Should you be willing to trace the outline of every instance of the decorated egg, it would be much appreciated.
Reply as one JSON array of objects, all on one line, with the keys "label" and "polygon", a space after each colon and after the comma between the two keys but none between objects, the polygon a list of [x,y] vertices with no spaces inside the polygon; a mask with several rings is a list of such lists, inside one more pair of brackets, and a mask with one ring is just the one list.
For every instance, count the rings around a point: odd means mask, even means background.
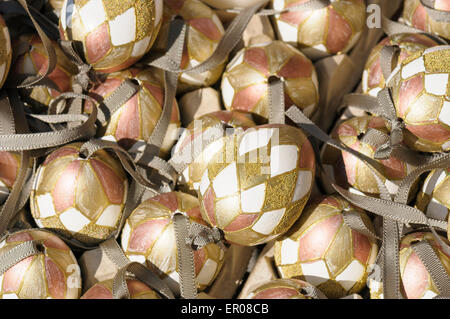
[{"label": "decorated egg", "polygon": [[361,291],[365,286],[369,268],[375,261],[378,249],[376,242],[372,239],[350,228],[344,223],[343,212],[347,211],[356,212],[361,218],[366,226],[374,232],[374,229],[370,219],[362,210],[351,205],[340,196],[334,195],[325,197],[314,204],[310,204],[300,218],[283,238],[276,241],[274,256],[276,265],[282,278],[298,278],[306,281],[314,285],[330,298],[338,298]]},{"label": "decorated egg", "polygon": [[124,69],[135,63],[150,50],[161,26],[163,5],[163,0],[157,0],[152,1],[134,0],[126,1],[116,0],[66,0],[61,10],[59,27],[62,40],[82,41],[85,59],[96,71],[109,73]]},{"label": "decorated egg", "polygon": [[79,298],[81,290],[81,279],[77,261],[70,248],[59,238],[55,235],[49,232],[35,229],[30,229],[17,232],[10,235],[0,243],[0,254],[5,254],[13,248],[22,243],[34,240],[39,241],[42,245],[43,249],[41,253],[23,259],[0,275],[0,298],[5,299],[75,299]]},{"label": "decorated egg", "polygon": [[[391,46],[395,45],[399,46],[400,50],[397,63],[401,63],[406,58],[417,51],[438,45],[435,41],[423,34],[405,33],[398,34],[394,34],[385,38],[376,46],[373,49],[367,60],[363,74],[362,83],[363,93],[376,97],[378,92],[385,87],[385,81],[381,67],[381,59],[380,57],[382,49],[387,46]],[[396,65],[392,66],[395,68]]]},{"label": "decorated egg", "polygon": [[108,238],[117,228],[121,218],[127,194],[128,182],[124,171],[119,162],[103,150],[96,151],[90,158],[82,158],[79,153],[82,143],[73,143],[62,147],[49,154],[38,170],[30,198],[30,205],[32,214],[36,223],[39,227],[49,229],[56,232],[69,239],[73,239],[86,244],[96,244]]},{"label": "decorated egg", "polygon": [[63,6],[65,0],[49,0],[45,5],[46,10],[53,13],[55,16],[59,18],[60,17],[60,13]]},{"label": "decorated egg", "polygon": [[412,149],[425,152],[440,152],[450,150],[450,87],[449,83],[450,65],[450,48],[446,46],[439,46],[419,51],[404,60],[393,72],[388,80],[388,84],[392,87],[392,95],[398,117],[404,121],[406,129],[404,136],[405,143]]},{"label": "decorated egg", "polygon": [[226,138],[223,145],[209,161],[206,169],[201,179],[198,192],[201,205],[202,216],[210,225],[218,227],[224,232],[225,239],[232,243],[249,246],[265,243],[279,236],[287,231],[300,215],[310,195],[315,175],[315,161],[313,149],[309,141],[301,130],[292,126],[273,124],[247,129],[244,133],[231,135]]},{"label": "decorated egg", "polygon": [[244,0],[246,1],[238,0],[201,0],[205,3],[215,8],[220,9],[244,8],[252,6],[256,4],[262,0]]},{"label": "decorated egg", "polygon": [[[342,187],[348,188],[352,192],[361,194],[361,192],[369,195],[378,196],[380,193],[374,174],[364,162],[348,152],[338,150],[326,146],[322,155],[324,168],[328,173],[330,178]],[[385,123],[383,118],[372,116],[361,116],[352,118],[341,123],[332,133],[333,138],[339,141],[348,147],[365,155],[370,158],[374,159],[374,155],[376,150],[376,146],[363,139],[365,133],[370,129],[376,129],[386,134],[388,133]],[[379,168],[383,171],[378,174],[391,194],[396,193],[401,182],[415,167],[393,156],[392,156],[384,160],[376,160],[381,164]]]},{"label": "decorated egg", "polygon": [[293,279],[276,279],[263,284],[258,287],[248,294],[245,299],[312,299],[305,295],[304,288],[307,287],[312,287],[312,285],[304,281]]},{"label": "decorated egg", "polygon": [[[364,2],[360,0],[337,0],[331,2],[327,7],[315,10],[300,10],[282,13],[274,16],[275,24],[279,39],[298,47],[310,58],[315,59],[329,55],[345,53],[351,49],[359,39],[365,25],[366,11]],[[271,2],[273,9],[280,10],[307,2],[307,0],[272,0]]]},{"label": "decorated egg", "polygon": [[265,118],[269,118],[268,81],[270,76],[277,76],[284,79],[285,97],[286,108],[296,104],[307,116],[312,115],[317,108],[319,97],[317,76],[314,66],[310,60],[295,48],[281,41],[275,41],[262,44],[258,44],[247,47],[238,52],[227,66],[223,76],[221,85],[222,95],[225,107],[230,110],[238,110],[255,113]]},{"label": "decorated egg", "polygon": [[[20,93],[25,102],[34,110],[38,112],[45,111],[50,104],[52,100],[64,92],[72,91],[72,76],[77,73],[77,67],[68,59],[55,41],[51,41],[55,50],[57,59],[55,68],[47,77],[55,84],[59,91],[47,88],[43,86],[39,86],[29,89],[20,89]],[[20,36],[17,40],[13,42],[13,50],[19,50],[23,47],[28,49],[18,56],[12,68],[11,72],[15,75],[44,75],[48,65],[49,59],[45,51],[45,47],[37,34]]]},{"label": "decorated egg", "polygon": [[[427,240],[440,260],[446,272],[450,277],[450,256],[446,255],[431,233],[415,232],[404,237],[401,242],[399,259],[401,282],[401,291],[404,297],[408,299],[430,299],[439,294],[436,284],[433,280],[422,262],[411,246],[415,243]],[[376,280],[371,278],[368,283],[370,290],[370,295],[371,299],[384,299],[382,283]],[[443,238],[444,241],[448,242]]]},{"label": "decorated egg", "polygon": [[[430,172],[430,173],[426,178],[422,187],[417,197],[415,206],[422,211],[425,212],[428,217],[440,220],[448,220],[450,216],[450,168],[445,169],[436,169]],[[450,232],[447,233],[450,240]]]},{"label": "decorated egg", "polygon": [[[136,80],[140,86],[139,91],[129,99],[111,115],[110,119],[105,127],[98,132],[106,139],[116,141],[123,147],[131,152],[135,152],[142,149],[151,135],[161,115],[164,102],[164,75],[162,71],[154,68],[139,69],[135,68],[131,68],[126,70],[109,74],[103,82],[91,89],[89,95],[99,102],[109,97],[125,80],[129,79]],[[172,114],[166,135],[161,148],[161,153],[164,154],[168,152],[178,137],[178,129],[180,126],[180,117],[177,103],[174,98],[172,107]],[[93,106],[93,102],[88,99],[85,103],[85,112],[91,113]]]},{"label": "decorated egg", "polygon": [[[219,111],[217,112],[209,113],[202,116],[197,120],[195,120],[189,124],[186,130],[184,130],[179,140],[173,149],[173,153],[179,152],[189,145],[190,142],[202,134],[210,129],[214,129],[218,125],[223,125],[232,130],[239,127],[245,129],[256,126],[255,124],[248,114],[237,111]],[[224,139],[220,139],[208,145],[203,151],[183,172],[180,177],[181,183],[188,185],[190,189],[197,190],[202,176],[210,158],[214,155],[217,150],[222,148],[224,143]]]},{"label": "decorated egg", "polygon": [[[201,216],[198,199],[193,196],[179,192],[169,192],[149,199],[140,204],[127,219],[122,232],[121,243],[123,251],[130,260],[146,264],[150,269],[155,271],[170,287],[174,287],[179,281],[177,248],[175,230],[172,217],[176,211],[186,213],[190,221],[206,225]],[[203,290],[211,284],[219,272],[224,261],[224,252],[217,244],[211,243],[199,249],[194,251],[194,263],[197,288]]]},{"label": "decorated egg", "polygon": [[[177,15],[182,17],[187,25],[187,37],[182,55],[181,65],[181,69],[185,69],[189,67],[193,67],[203,62],[211,56],[216,48],[224,33],[223,25],[217,15],[207,6],[198,0],[164,0],[164,13],[163,24],[154,48],[164,53],[167,51],[167,43],[171,18]],[[201,73],[181,73],[178,87],[179,91],[184,91],[196,88],[213,85],[220,77],[224,67],[224,62],[208,71]]]},{"label": "decorated egg", "polygon": [[0,54],[0,88],[2,87],[7,77],[11,63],[12,55],[11,43],[9,31],[4,20],[2,16],[0,15]]},{"label": "decorated egg", "polygon": [[[404,7],[402,17],[405,22],[409,25],[415,28],[438,35],[447,39],[450,39],[450,23],[446,22],[438,21],[434,20],[431,16],[429,16],[426,9],[420,2],[420,0],[404,0]],[[450,12],[450,0],[434,0],[433,8],[437,10]]]},{"label": "decorated egg", "polygon": [[10,190],[12,188],[20,169],[21,162],[19,154],[14,152],[0,151],[0,186],[6,187]]},{"label": "decorated egg", "polygon": [[[132,279],[126,279],[126,283],[130,294],[130,299],[160,299],[157,293],[145,284],[138,280]],[[108,280],[96,284],[90,288],[82,295],[80,299],[113,299],[113,280]]]}]

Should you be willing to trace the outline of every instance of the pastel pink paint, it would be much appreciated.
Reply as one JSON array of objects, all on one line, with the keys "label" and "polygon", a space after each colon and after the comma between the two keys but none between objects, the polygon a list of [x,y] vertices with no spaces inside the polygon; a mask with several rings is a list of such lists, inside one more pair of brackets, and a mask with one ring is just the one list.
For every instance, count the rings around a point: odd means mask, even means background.
[{"label": "pastel pink paint", "polygon": [[47,281],[47,285],[49,293],[54,299],[63,299],[65,296],[66,285],[65,282],[65,277],[63,273],[53,261],[47,257],[45,257],[45,268]]},{"label": "pastel pink paint", "polygon": [[299,295],[299,293],[296,289],[292,288],[276,287],[278,288],[272,288],[266,289],[254,295],[252,299],[287,299],[291,297]]},{"label": "pastel pink paint", "polygon": [[192,19],[188,20],[188,24],[194,28],[208,38],[214,41],[220,41],[222,35],[216,24],[209,18],[194,18],[196,19]]},{"label": "pastel pink paint", "polygon": [[257,218],[258,218],[259,214],[240,214],[228,225],[223,229],[228,232],[238,231],[248,227],[252,225]]},{"label": "pastel pink paint", "polygon": [[77,181],[82,162],[78,160],[75,160],[68,164],[66,168],[61,173],[52,192],[52,196],[54,203],[55,208],[57,212],[62,212],[74,205],[76,189],[77,185]]},{"label": "pastel pink paint", "polygon": [[353,249],[353,253],[356,259],[360,261],[363,265],[366,265],[368,261],[369,256],[371,249],[371,245],[367,237],[367,236],[364,235],[356,231],[352,230],[351,231],[352,235]]},{"label": "pastel pink paint", "polygon": [[113,204],[121,204],[123,200],[124,196],[124,186],[123,182],[115,172],[108,166],[104,163],[99,160],[95,159],[90,159],[90,163],[92,166],[104,189],[109,200]]},{"label": "pastel pink paint", "polygon": [[399,89],[398,104],[398,115],[401,117],[405,116],[405,112],[406,112],[411,103],[413,103],[418,96],[424,88],[423,74],[418,74],[410,79],[403,82],[402,83]]},{"label": "pastel pink paint", "polygon": [[304,235],[300,238],[299,243],[299,261],[305,261],[320,258],[324,255],[326,250],[329,246],[335,235],[337,231],[343,222],[343,218],[341,214],[338,214],[325,219],[321,221],[310,227]]},{"label": "pastel pink paint", "polygon": [[328,50],[334,54],[339,52],[343,50],[347,45],[352,35],[352,30],[350,24],[331,7],[329,9],[329,25],[328,30],[329,30],[326,41]]},{"label": "pastel pink paint", "polygon": [[145,253],[160,236],[165,227],[169,223],[169,219],[153,219],[142,223],[132,230],[128,245],[128,250],[134,252]]},{"label": "pastel pink paint", "polygon": [[8,187],[12,187],[16,179],[18,167],[18,163],[14,156],[8,152],[2,151],[0,151],[0,180],[8,186]]},{"label": "pastel pink paint", "polygon": [[264,49],[262,48],[257,47],[255,48],[250,48],[246,50],[245,49],[244,58],[244,62],[248,64],[265,75],[268,75],[269,70],[268,59],[267,55]]},{"label": "pastel pink paint", "polygon": [[22,260],[12,267],[7,270],[4,274],[3,283],[3,293],[10,292],[15,292],[19,289],[22,279],[35,256],[31,256]]},{"label": "pastel pink paint", "polygon": [[428,273],[425,267],[422,263],[418,256],[413,252],[412,252],[406,264],[402,277],[403,288],[408,299],[418,299],[422,297],[428,284]]},{"label": "pastel pink paint", "polygon": [[100,284],[96,284],[87,291],[80,299],[113,299],[112,292],[102,285]]},{"label": "pastel pink paint", "polygon": [[87,58],[89,63],[95,63],[105,56],[109,51],[111,49],[111,45],[108,24],[104,23],[98,27],[86,36],[86,44]]},{"label": "pastel pink paint", "polygon": [[235,109],[246,111],[251,111],[266,93],[267,91],[267,84],[256,84],[243,89],[236,93],[233,100],[232,107]]}]

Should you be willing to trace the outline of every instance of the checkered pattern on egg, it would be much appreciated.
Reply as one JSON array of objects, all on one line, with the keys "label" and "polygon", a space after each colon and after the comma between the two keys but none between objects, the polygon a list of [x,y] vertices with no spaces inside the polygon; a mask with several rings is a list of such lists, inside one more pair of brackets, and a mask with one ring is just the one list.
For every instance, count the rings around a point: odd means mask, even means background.
[{"label": "checkered pattern on egg", "polygon": [[[46,110],[46,107],[50,105],[51,101],[62,93],[72,90],[72,76],[77,73],[77,68],[65,55],[56,42],[52,41],[53,46],[55,50],[57,60],[54,70],[47,76],[56,86],[59,91],[40,86],[30,89],[21,89],[20,94],[31,107],[38,112]],[[18,51],[22,47],[30,48],[19,56],[15,61],[11,71],[14,75],[43,75],[48,65],[49,59],[45,51],[45,47],[37,34],[31,35],[22,35],[13,42],[13,49]]]},{"label": "checkered pattern on egg", "polygon": [[[190,221],[206,225],[201,217],[198,199],[191,195],[179,192],[172,192],[162,194],[147,200],[139,205],[127,219],[122,232],[121,243],[123,251],[130,260],[145,264],[151,269],[157,272],[170,286],[172,281],[179,282],[179,275],[177,271],[178,259],[174,224],[172,218],[175,211],[185,212],[189,217]],[[211,243],[198,250],[194,251],[194,261],[197,286],[200,290],[207,288],[215,279],[221,268],[224,258],[224,253],[217,244]]]},{"label": "checkered pattern on egg", "polygon": [[12,188],[17,176],[19,172],[20,166],[21,165],[20,156],[18,153],[12,152],[0,151],[0,186],[7,187],[8,189]]},{"label": "checkered pattern on egg", "polygon": [[[333,157],[323,156],[324,162],[324,167],[329,173],[331,178],[334,178],[337,183],[343,187],[349,188],[353,192],[360,193],[362,192],[371,195],[379,195],[380,191],[378,185],[374,176],[366,164],[348,152],[340,151],[327,147],[328,152],[340,153],[337,159],[333,161]],[[374,146],[360,140],[359,136],[366,133],[370,129],[376,129],[387,134],[388,132],[383,118],[372,116],[361,116],[352,118],[340,124],[332,134],[333,137],[352,149],[357,151],[373,159],[376,149]],[[382,165],[383,173],[378,175],[384,182],[390,193],[395,193],[401,180],[406,177],[408,173],[412,171],[414,167],[393,156],[385,160],[376,160]]]},{"label": "checkered pattern on egg", "polygon": [[296,104],[307,116],[312,115],[316,109],[319,98],[317,75],[313,64],[308,58],[295,48],[281,41],[274,41],[269,43],[252,45],[239,51],[227,66],[222,78],[221,89],[225,107],[230,110],[238,110],[255,113],[266,118],[269,117],[268,87],[267,83],[270,76],[279,76],[285,80],[285,95],[286,107]]},{"label": "checkered pattern on egg", "polygon": [[317,203],[311,203],[296,223],[284,237],[276,241],[274,254],[275,262],[280,273],[283,278],[298,278],[304,280],[317,287],[330,298],[338,298],[354,293],[358,293],[365,285],[369,266],[374,263],[378,250],[376,242],[364,235],[349,228],[344,222],[342,212],[346,210],[356,211],[360,215],[367,227],[374,229],[369,217],[361,210],[352,206],[340,196],[327,196]]},{"label": "checkered pattern on egg", "polygon": [[[431,299],[439,294],[439,290],[422,262],[411,246],[413,243],[425,240],[431,245],[441,262],[448,275],[450,276],[450,257],[444,253],[437,242],[434,238],[432,233],[417,232],[408,235],[403,238],[400,245],[400,258],[399,256],[401,283],[401,290],[404,297],[408,299]],[[370,295],[371,299],[384,299],[383,288],[383,283],[370,278],[368,284],[370,291]],[[443,237],[442,239],[449,244]]]},{"label": "checkered pattern on egg", "polygon": [[8,236],[5,240],[0,243],[0,254],[5,253],[19,244],[27,241],[36,240],[40,241],[46,250],[42,253],[25,258],[9,269],[4,273],[0,275],[0,299],[77,299],[81,292],[80,286],[82,281],[79,273],[75,272],[78,266],[77,261],[70,248],[59,238],[50,232],[33,229],[20,231]]},{"label": "checkered pattern on egg", "polygon": [[[359,0],[337,0],[331,2],[328,7],[317,10],[302,10],[283,13],[275,16],[275,26],[280,40],[284,41],[299,47],[305,54],[314,59],[333,54],[344,53],[350,50],[359,39],[365,25],[366,13],[364,2]],[[306,0],[272,0],[271,4],[273,8],[279,10],[306,2]]]},{"label": "checkered pattern on egg", "polygon": [[2,16],[0,14],[0,72],[0,88],[2,87],[7,77],[9,70],[11,62],[12,56],[12,52],[10,36],[8,28]]},{"label": "checkered pattern on egg", "polygon": [[201,204],[202,216],[210,225],[215,226],[224,231],[225,237],[230,242],[248,246],[264,243],[286,232],[299,216],[310,195],[315,173],[315,164],[314,153],[311,145],[301,130],[287,125],[266,125],[248,129],[244,134],[236,134],[226,138],[224,147],[211,158],[201,180],[198,194]]},{"label": "checkered pattern on egg", "polygon": [[161,25],[162,20],[163,0],[157,0],[146,1],[140,0],[66,0],[62,8],[59,26],[62,39],[79,41],[83,42],[84,53],[86,60],[95,70],[108,73],[125,69],[136,62],[149,51],[155,40]]},{"label": "checkered pattern on egg", "polygon": [[312,285],[304,281],[292,279],[276,279],[261,285],[248,294],[247,299],[312,299],[312,298],[305,296],[302,290],[306,287],[311,287]]},{"label": "checkered pattern on egg", "polygon": [[450,48],[446,46],[438,46],[417,52],[403,61],[393,72],[388,82],[392,87],[393,97],[398,117],[404,121],[406,127],[405,134],[405,143],[410,147],[416,150],[426,152],[440,152],[450,150],[450,83],[449,79],[450,69]]},{"label": "checkered pattern on egg", "polygon": [[[434,20],[429,16],[424,6],[423,7],[419,0],[405,0],[403,10],[402,17],[404,22],[409,25],[421,30],[436,34],[447,39],[450,39],[450,23],[442,22]],[[450,0],[434,0],[434,9],[442,11],[450,12]]]},{"label": "checkered pattern on egg", "polygon": [[[206,114],[191,122],[183,132],[174,148],[174,152],[175,154],[185,148],[189,143],[212,127],[223,124],[230,128],[236,128],[241,127],[245,129],[256,125],[247,113],[236,111],[219,111],[207,114]],[[210,158],[213,156],[216,151],[222,147],[225,140],[221,139],[208,145],[196,159],[186,167],[180,177],[182,183],[188,185],[190,189],[198,189],[201,178]]]},{"label": "checkered pattern on egg", "polygon": [[31,212],[38,227],[50,229],[68,238],[72,238],[87,244],[95,244],[107,239],[117,227],[121,218],[127,194],[128,184],[125,173],[118,162],[103,150],[97,151],[90,159],[83,159],[79,157],[80,143],[73,143],[58,149],[50,154],[39,168],[37,174],[30,199]]},{"label": "checkered pattern on egg", "polygon": [[[153,48],[165,53],[167,49],[170,20],[177,15],[183,18],[187,25],[188,30],[187,37],[182,55],[181,65],[181,69],[185,69],[189,67],[193,67],[203,62],[212,55],[225,32],[223,25],[216,13],[209,7],[199,0],[164,0],[163,23],[157,39]],[[206,86],[210,86],[217,82],[221,75],[225,64],[224,62],[208,71],[201,73],[181,73],[179,80],[178,91],[184,91]]]},{"label": "checkered pattern on egg", "polygon": [[[417,196],[415,207],[425,212],[428,217],[447,221],[450,216],[450,168],[445,169],[436,169],[430,172],[430,173],[426,178],[420,192]],[[447,231],[447,235],[450,240],[450,231]]]},{"label": "checkered pattern on egg", "polygon": [[381,67],[381,58],[380,58],[382,49],[386,46],[396,45],[400,47],[400,51],[398,59],[398,63],[400,63],[412,54],[417,51],[438,45],[436,42],[425,35],[421,34],[405,33],[398,34],[395,34],[385,38],[376,46],[373,49],[367,60],[363,74],[362,83],[363,92],[372,96],[377,97],[378,92],[385,87],[385,81]]},{"label": "checkered pattern on egg", "polygon": [[[123,147],[132,152],[134,152],[142,149],[151,135],[161,115],[164,102],[164,76],[162,71],[154,68],[139,69],[137,68],[129,68],[129,69],[109,74],[103,82],[91,89],[89,95],[99,102],[109,97],[125,80],[130,79],[136,80],[140,85],[139,91],[123,104],[111,117],[109,121],[99,134],[109,140],[116,141]],[[171,118],[161,149],[162,154],[168,153],[176,140],[179,127],[180,127],[180,116],[177,101],[174,99]],[[89,100],[85,102],[85,111],[91,113],[94,104]]]},{"label": "checkered pattern on egg", "polygon": [[[134,279],[128,279],[127,277],[126,281],[130,296],[130,299],[161,299],[155,291],[150,288],[142,282]],[[111,279],[96,284],[90,288],[82,295],[80,299],[113,299],[113,280]]]}]

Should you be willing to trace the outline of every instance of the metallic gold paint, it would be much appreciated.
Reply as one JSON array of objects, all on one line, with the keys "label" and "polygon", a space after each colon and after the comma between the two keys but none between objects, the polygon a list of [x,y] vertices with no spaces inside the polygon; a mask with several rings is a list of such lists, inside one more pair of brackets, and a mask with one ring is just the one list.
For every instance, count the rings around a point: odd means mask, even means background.
[{"label": "metallic gold paint", "polygon": [[[450,39],[450,23],[441,22],[433,20],[428,14],[425,8],[421,4],[419,0],[404,0],[404,6],[402,16],[403,20],[406,24],[414,27],[421,30],[432,33],[447,39]],[[438,10],[445,11],[450,11],[450,0],[442,0],[434,2],[434,8]]]},{"label": "metallic gold paint", "polygon": [[239,51],[227,66],[222,78],[221,89],[225,107],[229,110],[237,110],[255,113],[265,118],[269,117],[268,92],[268,80],[270,76],[279,76],[285,80],[285,95],[286,107],[296,104],[307,116],[312,115],[317,108],[319,97],[317,75],[313,64],[306,56],[292,46],[281,41],[273,41],[267,43],[250,46]]},{"label": "metallic gold paint", "polygon": [[0,89],[6,80],[10,67],[12,57],[12,53],[10,36],[8,28],[2,16],[0,14],[0,72]]},{"label": "metallic gold paint", "polygon": [[[383,47],[387,46],[398,45],[400,49],[399,57],[397,65],[412,54],[417,51],[438,45],[435,41],[422,34],[404,33],[395,34],[385,38],[376,46],[372,50],[367,60],[363,74],[362,85],[363,91],[365,94],[369,94],[376,97],[379,90],[383,89],[385,86],[385,80],[381,68],[380,55]],[[395,68],[396,64],[391,67]]]},{"label": "metallic gold paint", "polygon": [[[129,259],[143,263],[155,272],[170,285],[179,280],[177,270],[178,258],[176,244],[175,232],[172,217],[175,211],[185,212],[189,217],[190,221],[206,225],[201,217],[198,200],[191,195],[179,192],[169,192],[149,199],[140,204],[129,216],[124,226],[121,240],[122,248]],[[211,243],[194,252],[195,271],[198,289],[203,290],[211,284],[221,269],[224,253],[218,245]],[[207,279],[203,282],[198,282],[203,278]]]},{"label": "metallic gold paint", "polygon": [[311,287],[312,285],[304,281],[295,279],[276,279],[261,285],[256,288],[243,299],[312,299],[304,294],[303,289],[306,287]]},{"label": "metallic gold paint", "polygon": [[[132,79],[137,81],[140,86],[140,90],[113,114],[107,124],[99,130],[99,135],[111,138],[118,142],[121,146],[130,151],[135,151],[139,149],[147,142],[153,131],[161,115],[164,102],[164,75],[162,71],[154,68],[139,69],[137,68],[131,68],[126,70],[109,74],[103,82],[91,89],[89,95],[95,99],[100,103],[104,99],[108,98],[113,92],[117,88],[127,79]],[[163,156],[168,153],[178,136],[177,135],[180,125],[180,116],[177,102],[174,98],[172,109],[172,115],[166,135],[161,148],[161,155]],[[91,101],[85,101],[85,111],[90,113],[93,106]]]},{"label": "metallic gold paint", "polygon": [[[330,5],[324,8],[312,11],[303,10],[282,13],[274,16],[275,26],[280,40],[287,42],[297,47],[310,58],[314,59],[333,54],[346,53],[352,48],[359,38],[364,28],[365,22],[365,6],[363,1],[359,0],[338,0],[330,3]],[[271,7],[279,10],[306,2],[306,0],[271,0]]]},{"label": "metallic gold paint", "polygon": [[[24,101],[28,103],[35,112],[44,112],[50,104],[52,100],[62,93],[72,90],[72,76],[77,73],[77,68],[65,55],[56,42],[52,41],[55,51],[57,59],[55,69],[47,76],[58,87],[58,91],[44,87],[37,87],[30,89],[21,89],[20,94]],[[48,65],[48,56],[46,55],[44,46],[37,34],[30,34],[21,36],[13,42],[13,50],[18,50],[22,47],[29,48],[19,55],[15,61],[11,71],[12,75],[43,75]]]},{"label": "metallic gold paint", "polygon": [[[442,249],[434,238],[432,233],[416,232],[408,235],[403,238],[400,245],[400,263],[401,289],[404,298],[411,299],[430,299],[439,294],[439,291],[436,286],[425,267],[417,255],[410,246],[414,243],[426,240],[431,246],[437,255],[448,275],[450,276],[450,257],[443,252]],[[382,283],[371,280],[369,284],[371,299],[384,299]],[[446,239],[442,238],[447,244]]]},{"label": "metallic gold paint", "polygon": [[243,133],[235,134],[225,137],[225,142],[221,149],[212,156],[200,183],[198,195],[200,200],[202,216],[211,226],[216,226],[224,231],[225,239],[232,243],[248,246],[262,244],[281,235],[286,232],[299,216],[310,194],[315,171],[314,153],[308,140],[301,130],[291,126],[274,124],[259,126],[247,130]]},{"label": "metallic gold paint", "polygon": [[96,244],[106,239],[117,227],[122,214],[127,194],[128,184],[124,170],[120,164],[104,150],[97,151],[90,159],[79,158],[80,143],[73,143],[65,146],[51,153],[43,164],[38,169],[36,180],[31,193],[30,202],[31,212],[38,226],[50,229],[69,239],[75,239],[86,244]]},{"label": "metallic gold paint", "polygon": [[[371,195],[378,196],[380,192],[375,178],[373,174],[365,164],[354,156],[347,152],[342,152],[326,147],[323,157],[323,163],[333,168],[332,176],[340,186],[348,188],[351,187],[361,192]],[[364,142],[360,141],[359,136],[366,133],[370,128],[379,130],[387,134],[388,132],[383,118],[372,116],[361,116],[352,118],[342,123],[332,132],[332,136],[347,146],[373,159],[376,147]],[[383,173],[378,175],[384,182],[390,192],[395,193],[399,183],[414,167],[391,155],[391,157],[385,160],[376,160],[382,164]]]},{"label": "metallic gold paint", "polygon": [[[163,53],[167,51],[167,46],[169,27],[169,23],[172,17],[179,14],[187,23],[188,31],[183,53],[181,68],[185,69],[189,67],[195,66],[203,62],[212,55],[225,31],[221,22],[213,10],[198,0],[181,0],[177,1],[169,0],[164,0],[164,9],[162,26],[155,44],[155,49]],[[205,87],[210,86],[217,82],[221,75],[225,64],[225,62],[208,71],[201,73],[181,73],[179,80],[178,91],[186,91],[201,87]]]},{"label": "metallic gold paint", "polygon": [[[126,279],[127,286],[130,294],[130,299],[161,299],[156,292],[140,281],[133,279]],[[113,286],[113,280],[108,280],[96,284],[90,288],[82,295],[80,299],[113,299],[113,292],[112,294]]]},{"label": "metallic gold paint", "polygon": [[[237,111],[216,111],[218,112],[209,113],[204,115],[190,123],[187,128],[182,134],[174,149],[174,154],[181,151],[191,141],[199,136],[210,128],[220,124],[232,128],[242,127],[244,129],[256,126],[256,125],[250,117],[249,114]],[[182,183],[188,185],[189,189],[198,189],[199,183],[209,160],[210,156],[212,156],[211,151],[204,150],[185,170],[180,177]],[[223,142],[222,140],[212,144],[218,145]],[[212,145],[208,147],[213,150],[216,148]]]},{"label": "metallic gold paint", "polygon": [[[282,278],[295,278],[307,281],[318,288],[330,298],[339,298],[361,291],[365,286],[369,266],[374,263],[378,249],[377,244],[374,240],[351,229],[344,223],[342,215],[343,211],[353,211],[358,213],[368,228],[374,230],[372,223],[364,211],[353,206],[339,196],[333,195],[322,198],[308,205],[304,212],[287,234],[275,242],[274,255],[276,265]],[[354,263],[357,263],[359,268],[355,268]],[[319,265],[326,268],[319,270]],[[358,269],[360,273],[352,270]]]},{"label": "metallic gold paint", "polygon": [[24,259],[6,271],[0,278],[0,298],[5,299],[9,298],[20,299],[75,299],[79,298],[81,291],[81,279],[79,273],[75,272],[78,265],[75,257],[69,247],[59,238],[55,235],[49,232],[35,229],[30,229],[17,232],[10,235],[4,241],[0,243],[0,254],[6,253],[11,249],[21,243],[32,240],[37,240],[41,242],[44,248],[42,253]]},{"label": "metallic gold paint", "polygon": [[440,46],[419,51],[404,60],[393,72],[388,80],[389,85],[392,86],[392,96],[397,112],[397,116],[403,120],[406,128],[404,136],[405,143],[414,150],[425,152],[440,152],[450,150],[450,82],[449,78],[450,72],[450,49],[444,46]]},{"label": "metallic gold paint", "polygon": [[82,42],[85,57],[87,61],[96,71],[108,73],[122,70],[137,62],[141,57],[149,51],[155,40],[161,26],[162,0],[141,1],[133,0],[129,1],[113,0],[66,0],[62,8],[59,26],[60,33],[62,39]]}]

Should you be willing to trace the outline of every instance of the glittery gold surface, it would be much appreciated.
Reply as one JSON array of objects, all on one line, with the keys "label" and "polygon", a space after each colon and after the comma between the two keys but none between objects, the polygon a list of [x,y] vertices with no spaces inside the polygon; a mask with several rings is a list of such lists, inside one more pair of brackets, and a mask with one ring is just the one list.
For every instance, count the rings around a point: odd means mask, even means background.
[{"label": "glittery gold surface", "polygon": [[[91,64],[96,71],[108,73],[118,71],[127,68],[139,60],[143,55],[149,51],[153,44],[161,27],[162,19],[156,20],[156,6],[155,1],[163,2],[160,0],[128,0],[124,1],[118,0],[101,0],[105,14],[105,21],[95,21],[96,28],[92,30],[83,21],[81,17],[80,9],[86,5],[90,0],[83,0],[76,3],[78,9],[71,12],[71,16],[64,17],[69,23],[67,24],[60,21],[59,26],[63,39],[79,41],[83,43],[84,53],[87,62]],[[95,44],[92,41],[88,42],[88,37],[98,31],[100,26],[104,25],[108,26],[111,21],[115,21],[131,8],[133,8],[135,17],[135,25],[128,28],[122,25],[122,32],[129,34],[134,34],[134,38],[127,39],[127,42],[114,45],[110,34],[111,28],[107,26],[106,35],[101,31],[95,34],[96,39]],[[149,37],[147,47],[141,47],[142,43],[138,44],[139,47],[136,52],[136,43]],[[92,60],[90,60],[92,55],[103,54],[102,56],[97,56]],[[108,38],[98,38],[99,34]],[[84,17],[84,19],[90,19],[90,17]]]},{"label": "glittery gold surface", "polygon": [[[314,166],[312,169],[299,167],[301,161],[309,162],[307,157],[313,156],[313,152],[301,152],[308,142],[302,131],[288,125],[258,126],[254,129],[228,138],[225,144],[217,154],[222,154],[223,157],[216,156],[212,157],[207,166],[210,184],[199,192],[199,196],[203,218],[215,226],[209,215],[213,214],[219,228],[223,230],[227,241],[248,246],[261,244],[277,237],[286,232],[295,221],[301,213],[310,193],[309,178],[304,180],[304,184],[297,178],[303,178],[304,174],[310,173],[313,180],[315,171]],[[281,146],[296,148],[297,162],[295,166],[282,173],[272,176],[270,174],[270,164],[264,162],[266,152]],[[276,131],[279,138],[269,140],[267,145],[261,145],[255,152],[254,163],[250,163],[249,153],[240,153],[240,144],[246,135],[256,131],[267,129]],[[254,187],[263,188],[254,200],[261,203],[261,207],[251,212],[244,212],[242,198],[239,194]],[[217,193],[217,188],[220,183],[231,186],[235,183],[234,178],[238,186],[236,192],[223,196]],[[227,207],[221,204],[221,200],[235,195],[240,207],[237,215],[235,203]],[[236,175],[231,174],[219,183],[217,179],[221,172],[232,167],[236,167]],[[278,216],[275,224],[268,226],[260,226],[266,223],[265,217],[276,212]],[[301,197],[293,200],[296,184],[302,185]],[[204,198],[207,192],[216,194],[212,199]],[[229,221],[228,225],[224,225],[225,221]],[[225,153],[228,148],[228,158]],[[305,157],[300,161],[300,155]],[[250,197],[247,201],[253,201]],[[281,160],[280,166],[284,165]]]},{"label": "glittery gold surface", "polygon": [[450,50],[438,50],[440,51],[436,51],[428,53],[424,55],[424,62],[427,72],[439,73],[443,72],[448,73],[450,73]]}]

